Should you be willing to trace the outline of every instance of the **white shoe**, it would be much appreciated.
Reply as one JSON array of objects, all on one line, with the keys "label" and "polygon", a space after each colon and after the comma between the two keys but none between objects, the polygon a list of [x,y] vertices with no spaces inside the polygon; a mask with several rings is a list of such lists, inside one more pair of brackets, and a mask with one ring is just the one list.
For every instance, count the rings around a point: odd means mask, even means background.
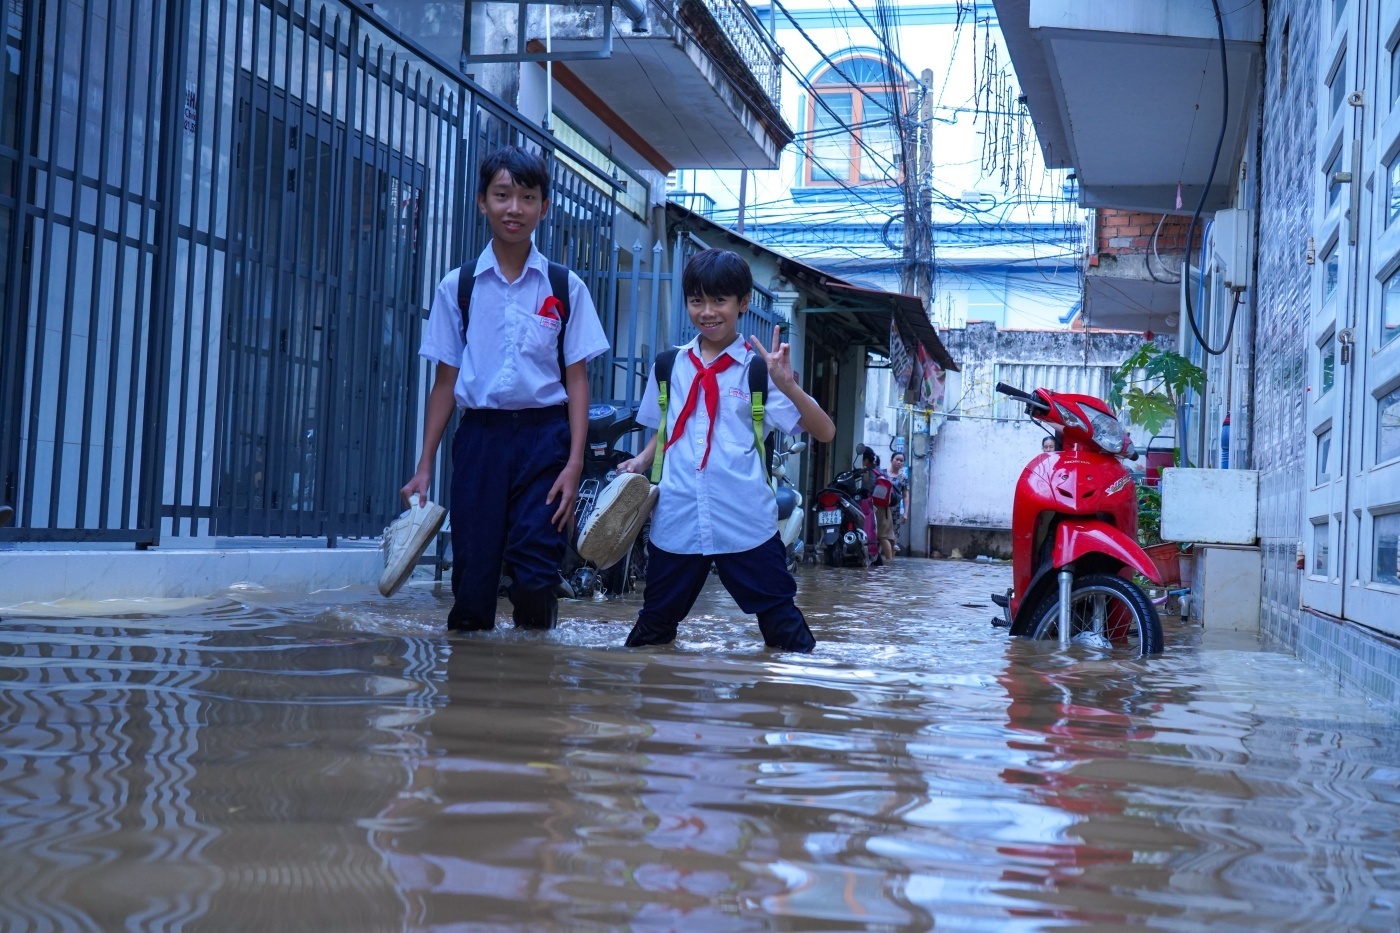
[{"label": "white shoe", "polygon": [[385,558],[385,568],[378,581],[378,590],[386,597],[393,595],[409,577],[422,554],[443,525],[447,512],[442,506],[422,501],[416,493],[410,499],[410,508],[393,521],[383,532],[381,545]]},{"label": "white shoe", "polygon": [[583,559],[592,563],[601,571],[611,567],[623,558],[639,533],[655,502],[659,491],[644,475],[632,473],[622,473],[612,480],[599,494],[594,507],[585,520],[579,534],[578,553]]}]

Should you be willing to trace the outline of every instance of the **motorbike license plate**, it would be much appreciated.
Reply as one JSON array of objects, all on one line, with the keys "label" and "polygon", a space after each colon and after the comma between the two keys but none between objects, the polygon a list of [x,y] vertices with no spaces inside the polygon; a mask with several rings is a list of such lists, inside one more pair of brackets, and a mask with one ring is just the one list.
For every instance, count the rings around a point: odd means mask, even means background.
[{"label": "motorbike license plate", "polygon": [[840,510],[828,510],[819,513],[817,519],[818,526],[830,526],[839,525],[841,521],[841,514]]}]

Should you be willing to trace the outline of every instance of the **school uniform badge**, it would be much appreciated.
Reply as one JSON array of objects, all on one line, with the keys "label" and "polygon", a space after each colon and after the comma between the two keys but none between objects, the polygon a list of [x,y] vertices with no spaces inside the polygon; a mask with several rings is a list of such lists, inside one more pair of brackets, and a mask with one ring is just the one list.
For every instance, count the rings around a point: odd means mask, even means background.
[{"label": "school uniform badge", "polygon": [[546,298],[536,315],[536,318],[540,325],[551,331],[557,331],[562,323],[560,310],[562,306],[560,301],[552,295]]}]

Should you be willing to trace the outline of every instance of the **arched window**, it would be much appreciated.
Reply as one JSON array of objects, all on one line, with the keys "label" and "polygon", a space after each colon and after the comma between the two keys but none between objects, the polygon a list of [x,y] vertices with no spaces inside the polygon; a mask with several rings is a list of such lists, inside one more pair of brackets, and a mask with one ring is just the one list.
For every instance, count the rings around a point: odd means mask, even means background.
[{"label": "arched window", "polygon": [[808,103],[805,185],[818,186],[863,185],[895,185],[901,182],[901,154],[896,121],[903,112],[907,85],[900,83],[892,87],[890,79],[898,73],[878,59],[861,57],[837,62],[837,67],[824,69],[813,81],[813,94]]}]

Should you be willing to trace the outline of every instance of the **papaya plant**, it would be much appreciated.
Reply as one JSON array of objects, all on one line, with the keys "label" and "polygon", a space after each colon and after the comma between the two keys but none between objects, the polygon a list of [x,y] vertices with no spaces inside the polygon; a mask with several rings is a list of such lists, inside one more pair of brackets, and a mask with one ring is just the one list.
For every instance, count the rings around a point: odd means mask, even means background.
[{"label": "papaya plant", "polygon": [[1161,348],[1147,341],[1110,376],[1109,404],[1152,435],[1159,433],[1167,421],[1178,418],[1180,408],[1189,392],[1203,392],[1206,376],[1204,370],[1179,353]]}]

